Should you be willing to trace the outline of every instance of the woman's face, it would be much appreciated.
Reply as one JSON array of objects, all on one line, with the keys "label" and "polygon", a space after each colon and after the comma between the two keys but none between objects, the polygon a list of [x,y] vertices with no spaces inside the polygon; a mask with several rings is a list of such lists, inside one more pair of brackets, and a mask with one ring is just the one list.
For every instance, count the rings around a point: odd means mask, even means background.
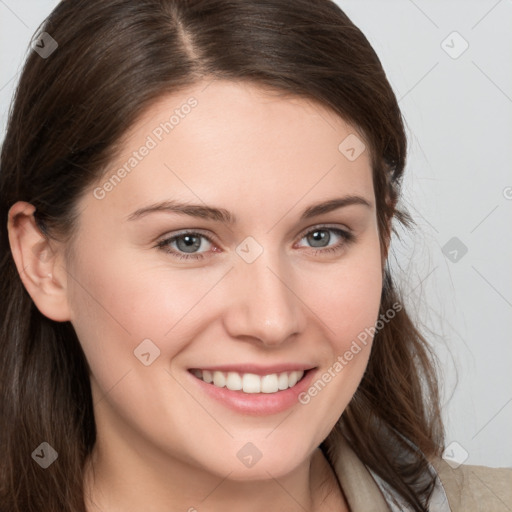
[{"label": "woman's face", "polygon": [[327,436],[352,397],[362,377],[370,353],[371,337],[363,345],[357,337],[377,321],[382,284],[382,265],[369,154],[353,128],[329,110],[306,100],[273,96],[254,85],[213,80],[160,100],[133,126],[120,154],[101,180],[82,198],[72,261],[67,261],[67,294],[73,324],[90,366],[99,450],[126,460],[152,461],[154,467],[176,462],[240,480],[283,476],[301,464]]}]

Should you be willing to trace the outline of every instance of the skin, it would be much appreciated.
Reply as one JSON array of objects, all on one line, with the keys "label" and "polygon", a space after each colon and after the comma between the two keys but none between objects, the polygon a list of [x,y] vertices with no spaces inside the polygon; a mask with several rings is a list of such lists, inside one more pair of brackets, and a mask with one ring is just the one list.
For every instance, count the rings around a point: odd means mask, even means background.
[{"label": "skin", "polygon": [[[91,187],[79,201],[80,218],[71,246],[45,241],[35,225],[32,205],[19,201],[9,211],[9,233],[12,250],[23,283],[41,312],[53,320],[72,322],[91,368],[91,381],[98,437],[86,474],[88,511],[164,511],[273,510],[348,510],[342,490],[318,447],[332,429],[355,392],[368,362],[371,340],[323,390],[306,405],[298,403],[282,413],[259,416],[236,412],[207,396],[191,379],[187,369],[230,363],[274,364],[299,361],[318,368],[319,375],[330,368],[364,329],[375,324],[378,317],[384,259],[380,249],[369,150],[351,162],[337,149],[341,141],[357,131],[332,111],[309,100],[273,94],[253,84],[217,81],[200,83],[181,92],[160,99],[134,124],[106,175],[107,180],[144,143],[155,128],[192,95],[199,104],[103,199],[96,198]],[[236,225],[167,212],[153,213],[132,221],[126,219],[136,210],[170,198],[227,209],[238,218]],[[203,259],[180,260],[155,244],[185,229],[199,230],[214,240],[200,239]],[[353,204],[301,222],[300,215],[310,205],[347,195],[365,198],[371,206]],[[333,231],[326,247],[316,245],[309,233],[324,227],[349,230],[356,238],[349,244]],[[151,339],[161,354],[147,367],[133,355],[143,339]],[[250,235],[264,250],[256,260],[248,264],[235,250]],[[255,465],[247,469],[236,454],[249,441],[263,454]],[[169,249],[185,254],[175,242]],[[324,252],[341,243],[339,251]]]}]

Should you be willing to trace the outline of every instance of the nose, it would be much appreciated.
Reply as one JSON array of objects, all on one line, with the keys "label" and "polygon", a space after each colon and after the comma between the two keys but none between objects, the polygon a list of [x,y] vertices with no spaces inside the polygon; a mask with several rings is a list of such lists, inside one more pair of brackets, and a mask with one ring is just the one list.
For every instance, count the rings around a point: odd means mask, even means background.
[{"label": "nose", "polygon": [[292,339],[303,329],[304,315],[302,309],[303,304],[298,296],[294,291],[295,280],[291,269],[277,263],[275,258],[266,257],[265,251],[257,260],[250,264],[243,261],[238,262],[230,276],[228,308],[224,315],[224,324],[227,331],[232,337],[242,340],[259,342],[267,346],[278,346]]}]

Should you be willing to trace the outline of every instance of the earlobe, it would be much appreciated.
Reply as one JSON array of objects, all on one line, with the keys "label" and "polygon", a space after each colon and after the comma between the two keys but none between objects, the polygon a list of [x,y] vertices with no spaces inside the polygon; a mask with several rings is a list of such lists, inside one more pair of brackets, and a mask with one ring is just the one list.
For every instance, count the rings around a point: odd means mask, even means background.
[{"label": "earlobe", "polygon": [[8,232],[11,251],[19,274],[25,288],[42,314],[55,321],[70,321],[70,312],[67,297],[65,268],[62,264],[62,255],[52,247],[51,241],[40,232],[34,217],[35,207],[27,202],[19,201],[10,208],[8,216]]}]

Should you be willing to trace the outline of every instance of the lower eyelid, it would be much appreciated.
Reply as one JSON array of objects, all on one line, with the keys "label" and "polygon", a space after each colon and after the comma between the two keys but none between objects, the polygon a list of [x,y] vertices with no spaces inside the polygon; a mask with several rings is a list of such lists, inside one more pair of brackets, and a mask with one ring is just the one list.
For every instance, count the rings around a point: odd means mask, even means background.
[{"label": "lower eyelid", "polygon": [[[171,243],[176,242],[177,239],[189,235],[199,237],[204,239],[215,247],[216,245],[215,241],[206,234],[195,232],[184,232],[172,236],[162,240],[157,243],[157,247],[180,259],[199,259],[205,257],[209,251],[194,253],[186,253],[178,251],[175,249],[170,250],[169,247]],[[316,247],[308,247],[308,249],[312,250],[316,253],[335,251],[342,248],[346,244],[352,242],[355,238],[353,234],[348,230],[345,230],[338,228],[323,226],[313,228],[301,235],[299,241],[303,239],[310,234],[316,231],[330,231],[341,237],[342,240],[336,244],[324,247],[314,248]]]},{"label": "lower eyelid", "polygon": [[[300,238],[300,240],[317,231],[328,231],[333,232],[343,240],[337,244],[333,246],[328,246],[324,249],[334,248],[339,245],[353,241],[356,237],[348,230],[344,230],[339,228],[327,227],[316,227],[303,234]],[[321,248],[309,247],[312,249],[323,249]]]},{"label": "lower eyelid", "polygon": [[[176,242],[179,239],[186,236],[192,236],[204,239],[205,240],[212,245],[215,245],[215,242],[208,236],[202,233],[192,232],[185,232],[175,235],[164,238],[156,243],[155,247],[165,251],[171,254],[186,255],[187,253],[183,253],[178,251],[174,249],[170,250],[169,248],[171,244]],[[204,253],[189,253],[187,254],[192,255],[204,254]]]}]

